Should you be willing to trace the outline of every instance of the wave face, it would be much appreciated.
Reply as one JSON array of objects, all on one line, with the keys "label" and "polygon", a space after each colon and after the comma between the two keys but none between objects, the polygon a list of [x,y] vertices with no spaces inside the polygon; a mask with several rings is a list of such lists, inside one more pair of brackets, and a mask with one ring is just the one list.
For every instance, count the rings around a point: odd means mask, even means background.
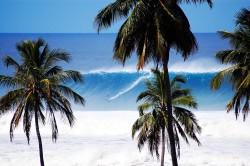
[{"label": "wave face", "polygon": [[[83,96],[86,100],[86,105],[84,108],[80,108],[74,105],[74,109],[93,110],[135,110],[140,103],[136,103],[136,99],[139,94],[146,89],[144,83],[146,79],[152,79],[153,75],[149,72],[100,72],[96,73],[91,73],[83,74],[85,79],[84,84],[79,85],[75,85],[71,83],[67,84]],[[187,83],[182,85],[183,87],[192,89],[192,93],[195,97],[199,105],[197,110],[224,110],[227,103],[230,99],[232,97],[233,93],[229,84],[223,84],[219,90],[215,91],[210,91],[210,80],[214,77],[216,73],[183,73],[171,72],[170,77],[171,79],[178,74],[184,75],[187,79]]]}]

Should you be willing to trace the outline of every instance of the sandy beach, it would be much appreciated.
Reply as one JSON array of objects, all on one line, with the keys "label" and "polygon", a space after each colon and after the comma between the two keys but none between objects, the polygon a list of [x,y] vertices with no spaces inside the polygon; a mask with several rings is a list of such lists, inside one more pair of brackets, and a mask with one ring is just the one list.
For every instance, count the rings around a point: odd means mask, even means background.
[{"label": "sandy beach", "polygon": [[[52,143],[50,126],[49,122],[45,127],[41,127],[41,131],[44,149],[45,163],[48,166],[131,166],[158,166],[159,162],[156,157],[152,157],[149,153],[146,145],[140,154],[137,148],[136,139],[132,141],[131,134],[131,126],[138,116],[137,111],[102,111],[84,112],[76,111],[75,116],[77,120],[73,128],[71,128],[66,124],[64,124],[64,120],[58,121],[59,131],[59,138],[57,143]],[[247,166],[250,162],[249,152],[250,144],[250,122],[248,118],[244,123],[241,117],[236,121],[233,113],[228,114],[222,111],[207,111],[202,112],[195,112],[200,124],[203,129],[199,138],[202,144],[200,147],[191,141],[189,146],[181,140],[181,156],[179,160],[180,165],[185,166]],[[7,114],[2,117],[0,121],[0,160],[1,166],[12,166],[17,165],[34,166],[39,163],[38,146],[34,126],[32,126],[31,140],[28,146],[25,135],[21,125],[14,132],[15,136],[13,142],[10,142],[8,133],[11,114]],[[166,165],[171,164],[170,156],[167,152],[166,157]]]}]

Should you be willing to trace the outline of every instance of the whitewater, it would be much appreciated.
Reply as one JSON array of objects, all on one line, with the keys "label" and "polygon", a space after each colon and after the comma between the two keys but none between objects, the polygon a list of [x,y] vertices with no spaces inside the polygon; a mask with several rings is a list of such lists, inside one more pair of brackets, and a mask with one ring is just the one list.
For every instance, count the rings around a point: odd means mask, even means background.
[{"label": "whitewater", "polygon": [[[102,111],[82,112],[76,111],[74,113],[77,121],[72,129],[62,120],[58,121],[59,131],[59,137],[56,143],[52,143],[50,126],[48,123],[45,127],[41,127],[41,133],[43,142],[45,163],[48,166],[157,166],[160,164],[156,157],[151,157],[146,145],[140,153],[137,147],[136,139],[132,140],[131,135],[131,127],[133,123],[138,117],[138,112],[134,111]],[[249,152],[250,144],[250,121],[243,122],[241,118],[237,121],[235,121],[234,113],[230,113],[209,111],[210,112],[194,112],[202,128],[202,133],[198,136],[203,146],[198,146],[196,143],[191,141],[189,146],[181,140],[181,155],[179,161],[180,165],[185,166],[248,166],[250,162]],[[34,125],[32,128],[30,145],[27,144],[26,138],[23,132],[22,126],[20,126],[14,131],[15,136],[12,143],[9,139],[9,125],[12,115],[8,114],[1,118],[0,125],[0,166],[34,166],[39,165],[39,156],[37,140]],[[166,153],[165,165],[170,165],[171,162],[169,153]]]}]

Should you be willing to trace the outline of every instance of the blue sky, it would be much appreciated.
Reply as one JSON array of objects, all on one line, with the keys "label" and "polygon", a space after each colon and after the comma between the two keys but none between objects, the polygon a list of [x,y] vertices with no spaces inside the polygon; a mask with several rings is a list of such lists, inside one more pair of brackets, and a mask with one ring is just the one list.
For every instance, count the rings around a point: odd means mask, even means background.
[{"label": "blue sky", "polygon": [[[0,33],[92,33],[97,32],[93,26],[93,20],[98,11],[115,0],[0,0]],[[215,32],[218,30],[225,30],[232,31],[234,28],[234,16],[241,8],[250,6],[250,0],[214,0],[214,6],[211,10],[207,4],[199,5],[180,5],[183,9],[190,21],[191,27],[193,32]],[[117,23],[109,29],[102,32],[117,32],[121,22]]]}]

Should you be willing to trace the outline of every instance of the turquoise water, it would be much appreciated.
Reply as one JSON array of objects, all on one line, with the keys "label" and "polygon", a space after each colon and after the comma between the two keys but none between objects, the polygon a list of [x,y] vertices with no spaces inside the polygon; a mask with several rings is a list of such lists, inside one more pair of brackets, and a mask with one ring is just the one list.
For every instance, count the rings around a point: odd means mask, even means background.
[{"label": "turquoise water", "polygon": [[[68,64],[62,63],[64,69],[72,69],[81,71],[85,79],[84,84],[75,85],[71,83],[67,84],[74,89],[86,99],[86,105],[83,109],[74,105],[74,109],[79,110],[136,110],[138,103],[135,102],[137,96],[144,88],[144,81],[151,78],[150,68],[154,67],[154,64],[148,64],[144,71],[136,72],[136,64],[137,60],[134,54],[123,68],[120,64],[112,60],[113,50],[113,43],[117,34],[29,34],[0,34],[0,59],[5,55],[10,55],[18,60],[18,54],[15,48],[16,43],[22,40],[27,39],[37,40],[40,36],[48,43],[51,49],[55,49],[59,48],[68,51],[72,57],[72,61]],[[196,34],[197,40],[199,44],[199,51],[192,55],[184,64],[182,57],[173,50],[171,50],[170,64],[171,78],[178,74],[182,74],[186,76],[188,80],[185,86],[193,89],[193,93],[199,104],[198,110],[225,110],[225,106],[233,94],[229,84],[224,84],[222,88],[215,92],[211,91],[209,87],[210,81],[217,71],[225,67],[221,65],[215,60],[214,56],[217,51],[229,48],[227,42],[222,40],[215,34]],[[12,71],[3,66],[2,62],[0,62],[0,74],[11,74]],[[1,86],[0,94],[2,94],[7,90]]]}]

